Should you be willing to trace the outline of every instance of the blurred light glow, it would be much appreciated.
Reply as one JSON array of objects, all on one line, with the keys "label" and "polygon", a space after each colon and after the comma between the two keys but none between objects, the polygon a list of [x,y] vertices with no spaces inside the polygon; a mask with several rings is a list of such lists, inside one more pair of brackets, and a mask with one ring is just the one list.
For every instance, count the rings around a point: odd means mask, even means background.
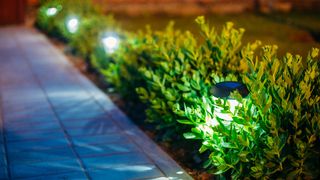
[{"label": "blurred light glow", "polygon": [[[226,112],[222,112],[223,109],[219,107],[216,107],[214,110],[216,116],[226,121],[224,122],[223,123],[227,125],[230,124],[230,120],[231,122],[233,118],[232,118],[235,113],[236,107],[241,106],[242,106],[242,103],[238,102],[237,100],[231,99],[227,99],[227,106],[229,107],[230,113]],[[216,100],[219,98],[213,97]]]},{"label": "blurred light glow", "polygon": [[117,49],[118,49],[120,42],[119,37],[115,34],[106,34],[102,39],[102,43],[106,52],[108,53],[112,53]]},{"label": "blurred light glow", "polygon": [[241,107],[241,104],[236,100],[232,99],[228,99],[227,101],[230,108],[230,111],[233,115],[235,112],[236,107],[240,105]]},{"label": "blurred light glow", "polygon": [[214,127],[220,124],[219,123],[216,119],[217,118],[212,118],[209,116],[207,116],[206,119],[206,124],[211,125],[209,126]]},{"label": "blurred light glow", "polygon": [[69,18],[67,21],[67,28],[70,33],[74,33],[78,30],[79,24],[79,19],[76,17],[71,17],[73,18]]},{"label": "blurred light glow", "polygon": [[183,174],[183,171],[179,171],[175,173],[178,174],[180,175]]},{"label": "blurred light glow", "polygon": [[155,168],[153,166],[145,165],[134,165],[130,166],[125,166],[112,168],[115,170],[120,171],[126,171],[141,172],[150,171]]},{"label": "blurred light glow", "polygon": [[53,16],[57,14],[58,10],[57,8],[53,7],[49,8],[48,8],[46,12],[47,16]]}]

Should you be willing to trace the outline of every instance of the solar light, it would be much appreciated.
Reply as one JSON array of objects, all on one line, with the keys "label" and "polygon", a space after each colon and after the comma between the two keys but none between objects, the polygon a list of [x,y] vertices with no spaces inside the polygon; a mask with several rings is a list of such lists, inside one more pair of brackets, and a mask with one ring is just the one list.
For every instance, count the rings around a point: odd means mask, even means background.
[{"label": "solar light", "polygon": [[47,16],[53,16],[57,14],[58,10],[57,8],[53,7],[49,8],[48,8],[46,12]]},{"label": "solar light", "polygon": [[120,42],[120,40],[117,34],[111,33],[106,33],[102,38],[102,43],[106,52],[108,53],[112,53],[117,49],[118,49]]},{"label": "solar light", "polygon": [[79,19],[76,17],[70,17],[72,18],[68,18],[67,22],[66,26],[67,24],[67,28],[70,33],[74,33],[78,30],[79,24]]},{"label": "solar light", "polygon": [[217,83],[211,90],[215,100],[222,99],[226,99],[229,107],[229,109],[232,114],[222,112],[223,108],[218,107],[213,111],[215,111],[215,115],[227,122],[224,123],[229,124],[232,119],[232,116],[235,112],[236,107],[240,106],[243,104],[242,103],[237,101],[237,100],[230,98],[231,91],[232,92],[237,90],[244,99],[247,95],[248,97],[249,92],[245,85],[239,82],[231,81],[224,81],[226,82]]}]

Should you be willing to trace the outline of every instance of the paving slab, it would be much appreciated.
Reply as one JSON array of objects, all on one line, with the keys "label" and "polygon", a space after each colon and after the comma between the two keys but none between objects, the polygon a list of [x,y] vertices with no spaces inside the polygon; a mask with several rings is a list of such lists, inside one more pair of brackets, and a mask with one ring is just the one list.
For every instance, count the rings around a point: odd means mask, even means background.
[{"label": "paving slab", "polygon": [[18,179],[27,180],[80,180],[87,179],[86,173],[85,175],[84,172],[68,172],[70,173],[66,173],[51,175],[39,176],[28,178],[20,178]]},{"label": "paving slab", "polygon": [[55,149],[36,150],[38,151],[31,150],[27,151],[11,152],[8,153],[9,161],[13,164],[27,164],[35,162],[47,162],[60,160],[69,159],[76,159],[76,157],[72,151],[71,148],[53,148]]},{"label": "paving slab", "polygon": [[11,27],[0,28],[0,179],[113,179],[117,180],[144,179],[192,179],[176,162],[163,151],[147,136],[122,112],[113,103],[108,96],[99,89],[70,63],[59,49],[52,45],[44,35],[31,27],[13,26]]},{"label": "paving slab", "polygon": [[126,180],[129,179],[151,179],[155,177],[164,176],[162,172],[155,166],[151,164],[142,164],[140,165],[134,165],[126,166],[116,167],[100,170],[89,170],[89,174],[93,179],[104,180],[108,177],[108,179]]},{"label": "paving slab", "polygon": [[14,164],[10,165],[10,170],[12,180],[13,179],[21,178],[34,177],[48,175],[55,175],[63,173],[79,172],[83,172],[83,170],[81,166],[77,160],[75,159],[69,159],[67,160],[62,160],[52,161],[40,162],[25,164]]}]

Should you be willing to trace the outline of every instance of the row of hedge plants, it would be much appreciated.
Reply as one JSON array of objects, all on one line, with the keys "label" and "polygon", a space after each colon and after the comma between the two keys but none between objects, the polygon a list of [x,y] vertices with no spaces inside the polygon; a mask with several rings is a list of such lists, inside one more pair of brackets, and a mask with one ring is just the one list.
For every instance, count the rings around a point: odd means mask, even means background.
[{"label": "row of hedge plants", "polygon": [[[277,46],[262,46],[259,41],[246,44],[242,44],[242,37],[245,29],[236,29],[230,21],[219,31],[209,25],[201,15],[195,20],[199,27],[200,39],[188,31],[183,32],[175,28],[172,21],[163,31],[154,31],[148,26],[144,29],[134,33],[123,31],[112,16],[106,16],[87,0],[73,2],[64,0],[43,1],[37,17],[37,26],[48,34],[60,38],[69,44],[75,52],[83,57],[91,68],[127,100],[138,101],[146,105],[146,123],[152,123],[161,135],[161,139],[173,142],[186,138],[188,142],[192,143],[196,140],[200,146],[194,146],[190,151],[196,150],[206,155],[204,166],[208,172],[229,178],[242,179],[256,178],[263,179],[285,178],[292,179],[316,179],[320,177],[320,173],[317,168],[320,164],[320,81],[318,49],[312,49],[306,58],[288,53],[283,57],[277,57]],[[249,92],[248,97],[243,97],[239,92],[235,91],[227,98],[220,98],[213,96],[212,88],[220,82],[239,82],[244,84]],[[73,32],[68,31],[68,22],[69,17],[77,17],[77,29]]]}]

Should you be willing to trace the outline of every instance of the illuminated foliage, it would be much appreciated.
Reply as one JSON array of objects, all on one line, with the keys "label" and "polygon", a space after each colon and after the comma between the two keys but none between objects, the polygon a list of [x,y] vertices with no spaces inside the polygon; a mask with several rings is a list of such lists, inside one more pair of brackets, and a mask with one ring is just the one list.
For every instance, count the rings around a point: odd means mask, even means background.
[{"label": "illuminated foliage", "polygon": [[[263,179],[318,179],[320,175],[318,169],[320,165],[320,81],[318,49],[313,49],[305,60],[301,56],[288,53],[285,57],[278,58],[276,46],[262,46],[260,55],[256,55],[255,51],[260,50],[260,41],[241,45],[244,29],[235,29],[230,21],[219,32],[205,22],[204,17],[197,17],[196,22],[200,28],[202,39],[196,39],[190,31],[183,32],[174,28],[174,24],[170,23],[164,31],[154,31],[149,27],[136,33],[122,31],[112,17],[103,16],[88,0],[73,1],[59,0],[45,1],[39,10],[37,21],[38,27],[50,34],[69,41],[71,45],[78,54],[82,55],[104,80],[110,84],[127,99],[135,101],[139,99],[147,105],[146,113],[148,117],[147,121],[156,125],[163,134],[162,139],[176,140],[183,136],[188,139],[197,139],[201,144],[200,153],[206,152],[208,156],[204,164],[208,172],[238,179],[252,178]],[[211,89],[215,84],[223,81],[236,81],[244,83],[250,92],[249,96],[244,99],[236,91],[231,95],[237,103],[211,96]],[[116,42],[119,47],[111,53],[107,52],[101,41],[103,33],[111,31],[116,33],[120,43]],[[79,30],[71,35],[66,29],[66,19],[74,14],[81,20]],[[56,13],[50,8],[58,8]]]},{"label": "illuminated foliage", "polygon": [[142,100],[148,103],[147,115],[150,121],[158,123],[160,128],[165,128],[175,136],[181,134],[181,130],[186,128],[178,123],[182,113],[176,112],[176,106],[180,107],[186,104],[193,104],[195,101],[195,97],[200,97],[209,94],[211,86],[217,82],[225,80],[238,80],[238,74],[247,71],[244,58],[252,54],[256,44],[251,44],[241,47],[241,39],[244,29],[234,29],[232,23],[227,23],[220,34],[206,24],[203,17],[200,17],[195,20],[199,24],[204,40],[198,40],[189,32],[174,31],[172,24],[163,32],[159,32],[154,35],[145,37],[151,39],[146,43],[152,50],[150,54],[153,66],[141,67],[140,71],[143,75],[147,83],[146,87],[139,87],[137,90]]},{"label": "illuminated foliage", "polygon": [[[230,108],[225,104],[225,100],[220,100],[211,96],[195,97],[195,103],[178,110],[185,115],[185,119],[178,122],[193,126],[191,132],[184,134],[186,138],[202,140],[202,146],[199,151],[204,152],[209,150],[210,154],[204,165],[213,173],[230,175],[234,178],[243,178],[248,177],[268,179],[281,178],[295,179],[300,178],[304,179],[319,178],[319,172],[316,168],[319,164],[320,143],[319,145],[320,105],[319,84],[319,71],[318,50],[314,48],[304,62],[301,56],[294,56],[289,53],[281,59],[276,56],[276,46],[264,46],[261,58],[255,57],[247,58],[248,62],[249,72],[241,75],[243,81],[250,90],[250,97],[244,101],[235,94],[236,99],[243,103],[238,107],[234,113],[230,112]],[[214,112],[217,107],[224,109],[226,113],[232,114],[232,122],[228,124],[223,123],[223,119],[219,118]]]}]

